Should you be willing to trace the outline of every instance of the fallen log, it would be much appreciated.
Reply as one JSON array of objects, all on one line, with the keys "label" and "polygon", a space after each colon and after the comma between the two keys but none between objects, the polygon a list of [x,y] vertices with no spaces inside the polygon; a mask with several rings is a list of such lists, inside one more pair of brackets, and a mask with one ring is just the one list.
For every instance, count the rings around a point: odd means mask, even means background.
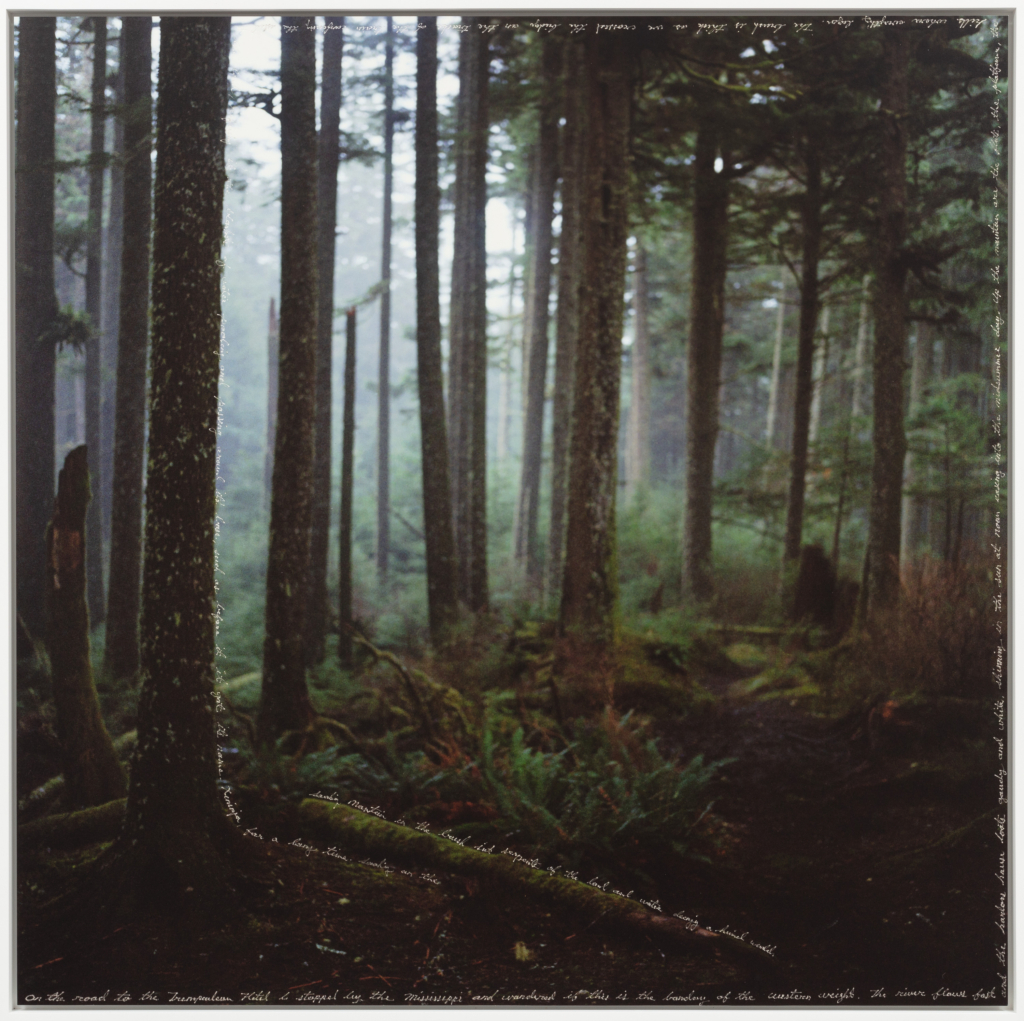
[{"label": "fallen log", "polygon": [[525,864],[504,853],[490,853],[465,847],[448,839],[389,822],[338,803],[309,798],[299,803],[298,820],[304,838],[326,842],[330,847],[359,856],[379,858],[420,868],[433,868],[479,880],[505,894],[514,892],[571,913],[589,924],[620,932],[626,931],[696,949],[730,952],[768,963],[775,961],[768,953],[736,937],[702,928],[649,908],[632,899]]},{"label": "fallen log", "polygon": [[17,829],[18,850],[42,847],[68,849],[113,840],[119,833],[125,810],[126,798],[73,812],[54,815],[20,825]]}]

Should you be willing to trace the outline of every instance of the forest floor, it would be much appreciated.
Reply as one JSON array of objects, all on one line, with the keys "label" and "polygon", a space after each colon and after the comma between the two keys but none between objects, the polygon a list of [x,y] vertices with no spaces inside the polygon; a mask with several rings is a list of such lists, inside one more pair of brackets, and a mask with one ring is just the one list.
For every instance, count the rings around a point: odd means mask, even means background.
[{"label": "forest floor", "polygon": [[352,864],[288,845],[290,821],[282,814],[279,842],[260,846],[278,888],[247,902],[242,913],[199,933],[162,916],[81,939],[41,928],[36,908],[66,886],[98,847],[71,853],[22,854],[19,861],[19,1002],[292,1004],[633,1005],[991,1005],[1006,1002],[994,950],[1003,880],[995,873],[1001,846],[994,813],[980,813],[985,788],[975,760],[893,702],[835,720],[810,712],[808,700],[779,690],[759,695],[734,674],[702,680],[714,698],[691,716],[660,715],[653,724],[665,754],[730,759],[713,781],[716,859],[649,863],[663,911],[769,949],[771,960],[761,961],[721,949],[700,951],[599,930],[547,905],[489,891],[460,876],[407,874],[384,863]]}]

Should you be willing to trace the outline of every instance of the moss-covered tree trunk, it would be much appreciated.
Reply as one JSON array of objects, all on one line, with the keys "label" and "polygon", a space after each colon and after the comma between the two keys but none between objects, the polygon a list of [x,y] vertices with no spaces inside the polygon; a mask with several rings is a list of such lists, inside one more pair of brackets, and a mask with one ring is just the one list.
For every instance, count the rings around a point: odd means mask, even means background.
[{"label": "moss-covered tree trunk", "polygon": [[355,421],[356,340],[356,307],[347,309],[343,397],[342,453],[341,464],[339,539],[339,627],[338,654],[340,666],[344,669],[351,669],[353,662],[353,641],[349,629],[353,623],[352,542],[353,461]]},{"label": "moss-covered tree trunk", "polygon": [[138,716],[138,743],[132,766],[124,827],[111,859],[109,895],[119,913],[152,905],[175,913],[214,911],[228,895],[232,885],[231,841],[236,834],[219,795],[214,705],[216,456],[220,359],[223,196],[226,179],[224,155],[230,18],[162,18],[160,41],[152,285],[152,361],[142,626],[142,677]]},{"label": "moss-covered tree trunk", "polygon": [[274,454],[276,437],[278,389],[279,349],[279,325],[274,297],[271,297],[268,311],[267,378],[267,421],[264,472],[264,492],[265,504],[269,511],[271,501]]},{"label": "moss-covered tree trunk", "polygon": [[415,158],[416,162],[415,227],[417,312],[417,360],[421,442],[423,503],[429,622],[434,646],[442,645],[458,611],[457,566],[451,512],[451,495],[443,381],[439,288],[440,191],[438,177],[437,54],[437,17],[425,17],[417,36],[417,80]]},{"label": "moss-covered tree trunk", "polygon": [[805,150],[806,184],[801,209],[802,251],[801,261],[800,312],[794,405],[794,421],[784,549],[784,563],[794,566],[800,558],[802,539],[813,386],[813,369],[819,301],[818,269],[822,227],[821,220],[822,196],[820,159],[811,141]]},{"label": "moss-covered tree trunk", "polygon": [[450,314],[449,411],[449,443],[452,497],[460,598],[473,612],[487,608],[486,507],[486,208],[487,190],[489,45],[486,34],[481,29],[481,19],[464,17],[459,46],[459,92],[455,143],[454,244]]},{"label": "moss-covered tree trunk", "polygon": [[315,35],[309,17],[282,17],[281,56],[281,150],[282,154],[281,229],[281,297],[279,383],[268,562],[263,680],[257,730],[261,744],[271,743],[285,731],[304,729],[314,717],[305,678],[304,631],[309,562],[313,472],[317,326],[317,140],[315,117]]},{"label": "moss-covered tree trunk", "polygon": [[125,204],[122,238],[116,420],[108,615],[104,659],[105,670],[114,678],[135,678],[140,666],[139,626],[142,553],[142,526],[151,245],[152,177],[152,56],[151,51],[152,19],[148,17],[124,17],[121,30],[125,106],[124,121],[125,160],[122,186]]},{"label": "moss-covered tree trunk", "polygon": [[719,429],[719,401],[724,310],[729,189],[726,175],[715,170],[718,153],[718,125],[708,116],[698,126],[694,165],[693,234],[690,322],[687,356],[686,442],[687,454],[683,548],[683,592],[695,600],[706,600],[712,595],[712,518],[714,457]]},{"label": "moss-covered tree trunk", "polygon": [[18,47],[15,173],[15,436],[16,572],[17,611],[32,635],[42,636],[45,632],[46,553],[45,534],[52,509],[54,477],[55,342],[51,334],[58,314],[54,282],[54,187],[56,18],[25,16],[18,21]]},{"label": "moss-covered tree trunk", "polygon": [[903,250],[907,233],[906,178],[908,82],[911,36],[907,31],[886,29],[883,38],[883,73],[880,114],[883,132],[878,222],[876,281],[874,301],[875,338],[873,364],[873,456],[867,551],[867,594],[869,615],[888,609],[898,597],[902,479],[906,441],[904,429],[904,386],[907,299],[905,289],[907,267]]},{"label": "moss-covered tree trunk", "polygon": [[618,592],[615,511],[618,469],[617,446],[629,196],[629,143],[632,55],[628,37],[623,32],[588,36],[586,63],[586,123],[580,214],[586,241],[581,264],[578,337],[569,478],[566,553],[561,608],[562,629],[599,644],[613,639]]},{"label": "moss-covered tree trunk", "polygon": [[120,284],[124,205],[123,196],[124,124],[122,109],[124,105],[124,47],[122,30],[118,38],[118,66],[113,80],[114,124],[110,169],[110,198],[107,228],[104,237],[103,301],[101,351],[101,486],[99,490],[104,543],[110,549],[116,404],[117,352],[120,310]]},{"label": "moss-covered tree trunk", "polygon": [[646,249],[641,241],[637,246],[634,274],[634,297],[635,335],[631,350],[631,399],[628,424],[626,470],[628,491],[632,496],[648,484],[650,472],[650,350],[649,315],[649,287]]},{"label": "moss-covered tree trunk", "polygon": [[341,76],[344,18],[328,16],[325,20],[318,155],[318,296],[314,472],[310,559],[310,581],[306,619],[306,659],[310,666],[324,660],[328,612],[327,577],[330,526],[331,460],[332,359],[334,282],[339,150],[339,127],[342,93]]},{"label": "moss-covered tree trunk", "polygon": [[551,518],[550,522],[546,590],[552,603],[557,606],[561,597],[564,558],[569,451],[572,423],[576,346],[578,329],[580,265],[582,250],[582,225],[580,215],[580,202],[585,110],[585,47],[580,41],[566,45],[563,86],[565,123],[562,133],[561,180],[561,229],[558,244],[558,293],[557,300],[555,373],[552,418]]},{"label": "moss-covered tree trunk", "polygon": [[106,614],[104,587],[104,554],[101,503],[98,497],[102,487],[101,398],[101,352],[103,292],[102,225],[105,176],[107,18],[95,16],[90,19],[93,33],[93,50],[90,117],[90,153],[87,224],[85,306],[92,328],[85,346],[85,434],[91,482],[98,499],[91,500],[87,512],[87,595],[92,627],[102,623]]},{"label": "moss-covered tree trunk", "polygon": [[72,809],[97,805],[125,796],[125,777],[101,714],[90,661],[89,614],[87,603],[88,544],[86,522],[91,496],[86,446],[78,446],[68,454],[61,470],[52,521],[47,532],[49,621],[50,627],[49,645],[57,729],[61,745],[68,806]]},{"label": "moss-covered tree trunk", "polygon": [[[907,491],[903,498],[901,529],[900,556],[903,566],[912,563],[923,533],[923,517],[927,504],[926,498],[914,491],[926,478],[914,453],[908,450],[905,456],[904,484]],[[931,323],[921,321],[917,327],[912,363],[908,413],[911,418],[919,412],[932,371],[933,355],[933,328]]]},{"label": "moss-covered tree trunk", "polygon": [[531,587],[538,588],[541,582],[540,550],[537,536],[542,465],[543,432],[549,340],[548,330],[551,275],[552,224],[558,169],[559,78],[563,43],[558,37],[549,35],[543,40],[541,63],[537,162],[532,201],[535,230],[533,257],[529,268],[532,276],[530,307],[524,310],[529,351],[526,385],[522,469],[516,518],[515,553],[517,560],[525,566],[527,579]]}]

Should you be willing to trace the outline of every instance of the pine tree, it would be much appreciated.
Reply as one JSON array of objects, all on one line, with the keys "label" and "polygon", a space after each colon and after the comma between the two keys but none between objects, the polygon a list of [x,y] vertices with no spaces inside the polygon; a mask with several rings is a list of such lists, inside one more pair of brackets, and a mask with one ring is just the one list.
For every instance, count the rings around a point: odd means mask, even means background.
[{"label": "pine tree", "polygon": [[281,150],[282,154],[281,293],[279,383],[268,562],[263,680],[257,730],[260,743],[265,746],[287,731],[304,729],[314,717],[305,678],[304,631],[309,568],[314,439],[317,315],[317,144],[315,117],[315,35],[312,18],[284,17],[281,26]]}]

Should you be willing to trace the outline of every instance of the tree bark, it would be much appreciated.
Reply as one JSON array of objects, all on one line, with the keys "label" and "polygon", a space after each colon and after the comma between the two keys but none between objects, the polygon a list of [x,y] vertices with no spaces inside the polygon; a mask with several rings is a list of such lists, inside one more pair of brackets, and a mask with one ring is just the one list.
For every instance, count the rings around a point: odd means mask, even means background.
[{"label": "tree bark", "polygon": [[459,576],[459,596],[474,613],[487,608],[486,491],[486,210],[487,192],[489,47],[486,34],[481,31],[481,18],[463,18],[468,30],[460,34],[459,57],[460,84],[455,147],[455,217],[450,326],[449,445],[453,512]]},{"label": "tree bark", "polygon": [[268,317],[267,432],[264,473],[265,502],[269,511],[271,501],[277,420],[279,352],[279,326],[275,303],[275,299],[271,296]]},{"label": "tree bark", "polygon": [[15,460],[17,609],[30,633],[39,637],[45,633],[46,554],[45,533],[52,508],[54,480],[55,346],[52,334],[57,312],[54,278],[54,179],[56,92],[56,18],[24,16],[19,21],[19,43],[15,183]]},{"label": "tree bark", "polygon": [[381,277],[382,286],[378,386],[377,513],[377,565],[378,581],[383,591],[387,584],[390,537],[390,333],[391,318],[390,303],[392,219],[394,104],[393,60],[394,56],[393,19],[388,16],[385,57],[384,162],[384,180]]},{"label": "tree bark", "polygon": [[269,744],[286,731],[304,729],[314,717],[306,684],[303,634],[308,583],[313,473],[317,319],[317,142],[315,118],[315,36],[306,17],[282,17],[281,54],[281,118],[282,186],[281,253],[282,259],[279,384],[268,563],[263,679],[257,730],[261,746]]},{"label": "tree bark", "polygon": [[687,358],[687,460],[684,523],[684,592],[695,600],[707,600],[713,593],[711,561],[712,547],[712,510],[714,458],[719,426],[719,392],[723,333],[729,191],[727,177],[714,171],[718,147],[717,125],[707,118],[698,125],[694,170],[693,245],[690,322]]},{"label": "tree bark", "polygon": [[821,238],[821,214],[822,200],[820,159],[813,145],[808,144],[805,153],[807,181],[801,209],[802,247],[800,295],[800,312],[794,405],[794,421],[784,548],[784,562],[798,562],[801,550],[811,409],[813,394],[813,368],[818,309],[818,269]]},{"label": "tree bark", "polygon": [[114,120],[113,145],[110,172],[110,203],[104,250],[102,334],[101,339],[101,475],[100,500],[104,543],[110,548],[112,539],[111,532],[114,444],[115,440],[117,356],[120,309],[120,282],[124,208],[123,191],[124,125],[124,52],[122,19],[122,30],[118,42],[118,68],[113,82],[114,98]]},{"label": "tree bark", "polygon": [[809,431],[809,442],[812,447],[817,442],[821,421],[821,414],[825,388],[828,376],[828,364],[830,353],[830,336],[829,332],[830,306],[825,304],[821,311],[820,343],[816,354]]},{"label": "tree bark", "polygon": [[541,91],[536,173],[532,201],[534,221],[534,252],[530,267],[532,279],[530,308],[526,309],[529,354],[524,427],[523,454],[515,548],[516,559],[525,565],[528,584],[536,590],[541,584],[541,569],[537,533],[542,462],[543,432],[548,351],[548,329],[551,276],[552,223],[555,191],[558,175],[558,124],[559,102],[558,88],[561,65],[562,41],[554,36],[546,36],[543,43],[541,58]]},{"label": "tree bark", "polygon": [[125,776],[101,716],[90,660],[89,613],[87,604],[88,544],[86,529],[91,494],[86,447],[80,446],[69,452],[59,478],[53,516],[47,535],[49,579],[50,656],[57,730],[61,746],[69,807],[78,808],[97,805],[125,796]]},{"label": "tree bark", "polygon": [[[102,491],[101,396],[101,352],[103,292],[102,225],[105,175],[106,83],[107,18],[95,16],[90,19],[93,33],[93,52],[90,121],[90,156],[87,225],[87,250],[85,292],[85,309],[91,324],[91,331],[85,345],[85,391],[86,437],[90,478],[98,495]],[[86,561],[88,600],[92,627],[102,623],[106,614],[104,587],[104,555],[101,502],[98,498],[89,502],[86,536],[88,547]]]},{"label": "tree bark", "polygon": [[781,380],[786,295],[784,282],[779,294],[776,318],[776,328],[773,351],[773,358],[766,417],[765,440],[769,449],[774,448],[777,423],[778,404]]},{"label": "tree bark", "polygon": [[114,471],[112,491],[112,536],[110,558],[109,610],[104,657],[105,671],[115,679],[137,678],[140,664],[139,630],[146,411],[146,379],[149,326],[152,161],[152,56],[151,51],[152,19],[148,17],[124,17],[121,29],[125,109],[124,122],[125,163],[122,183],[126,214],[123,229],[121,272]]},{"label": "tree bark", "polygon": [[883,77],[881,93],[881,113],[883,134],[877,246],[877,269],[874,307],[875,337],[873,364],[873,455],[867,560],[868,613],[872,616],[889,608],[898,598],[902,478],[905,449],[903,386],[906,339],[906,264],[903,251],[907,229],[906,192],[906,116],[908,108],[908,70],[911,42],[908,32],[886,29],[883,38]]},{"label": "tree bark", "polygon": [[356,336],[356,307],[350,307],[346,314],[346,351],[344,373],[342,448],[340,491],[339,544],[339,628],[338,651],[339,663],[342,669],[351,670],[353,663],[353,644],[350,629],[353,623],[352,544],[353,459],[355,422]]},{"label": "tree bark", "polygon": [[630,412],[628,422],[627,451],[627,485],[631,495],[635,495],[639,489],[648,485],[650,473],[650,353],[648,276],[646,251],[641,241],[637,246],[634,282],[635,337],[631,350],[632,371]]},{"label": "tree bark", "polygon": [[152,362],[142,632],[142,679],[138,715],[138,743],[130,778],[124,828],[110,858],[110,895],[119,914],[154,906],[171,913],[212,912],[225,901],[232,886],[231,829],[217,790],[218,770],[214,712],[216,459],[221,318],[221,257],[225,168],[224,157],[230,18],[162,18],[160,40],[152,295]]},{"label": "tree bark", "polygon": [[851,413],[855,419],[866,413],[865,395],[865,377],[867,372],[870,295],[870,274],[865,273],[862,283],[862,293],[857,340],[854,355],[853,386]]},{"label": "tree bark", "polygon": [[330,526],[331,464],[332,356],[334,290],[340,114],[342,94],[341,76],[344,18],[328,16],[325,20],[318,154],[318,295],[314,472],[310,556],[311,564],[309,598],[306,623],[306,659],[310,666],[324,661],[328,613],[327,572]]},{"label": "tree bark", "polygon": [[424,17],[424,27],[417,33],[417,95],[415,149],[416,169],[415,224],[417,311],[417,362],[420,415],[423,501],[429,621],[433,645],[442,646],[458,611],[458,575],[451,512],[451,496],[442,366],[439,282],[440,191],[438,181],[437,52],[437,17]]},{"label": "tree bark", "polygon": [[579,321],[580,264],[583,251],[583,225],[580,214],[583,150],[585,131],[585,49],[581,44],[569,43],[565,57],[564,93],[566,122],[562,134],[563,152],[561,160],[561,229],[558,246],[559,251],[555,375],[552,415],[552,457],[551,512],[546,589],[557,606],[560,600],[563,577],[569,456],[572,429],[576,350]]},{"label": "tree bark", "polygon": [[[912,492],[919,482],[917,475],[917,459],[909,449],[905,455],[904,472],[904,488],[909,491],[904,495],[901,520],[900,559],[904,566],[912,562],[923,531],[922,518],[927,502],[925,498]],[[918,326],[913,355],[908,415],[912,418],[920,408],[932,370],[933,350],[933,339],[931,323],[921,322]]]},{"label": "tree bark", "polygon": [[586,240],[581,265],[578,338],[570,466],[566,552],[561,608],[562,631],[600,645],[615,640],[618,587],[616,555],[615,501],[617,488],[619,403],[629,192],[629,151],[632,52],[627,37],[611,33],[587,38],[586,117],[580,213]]}]

